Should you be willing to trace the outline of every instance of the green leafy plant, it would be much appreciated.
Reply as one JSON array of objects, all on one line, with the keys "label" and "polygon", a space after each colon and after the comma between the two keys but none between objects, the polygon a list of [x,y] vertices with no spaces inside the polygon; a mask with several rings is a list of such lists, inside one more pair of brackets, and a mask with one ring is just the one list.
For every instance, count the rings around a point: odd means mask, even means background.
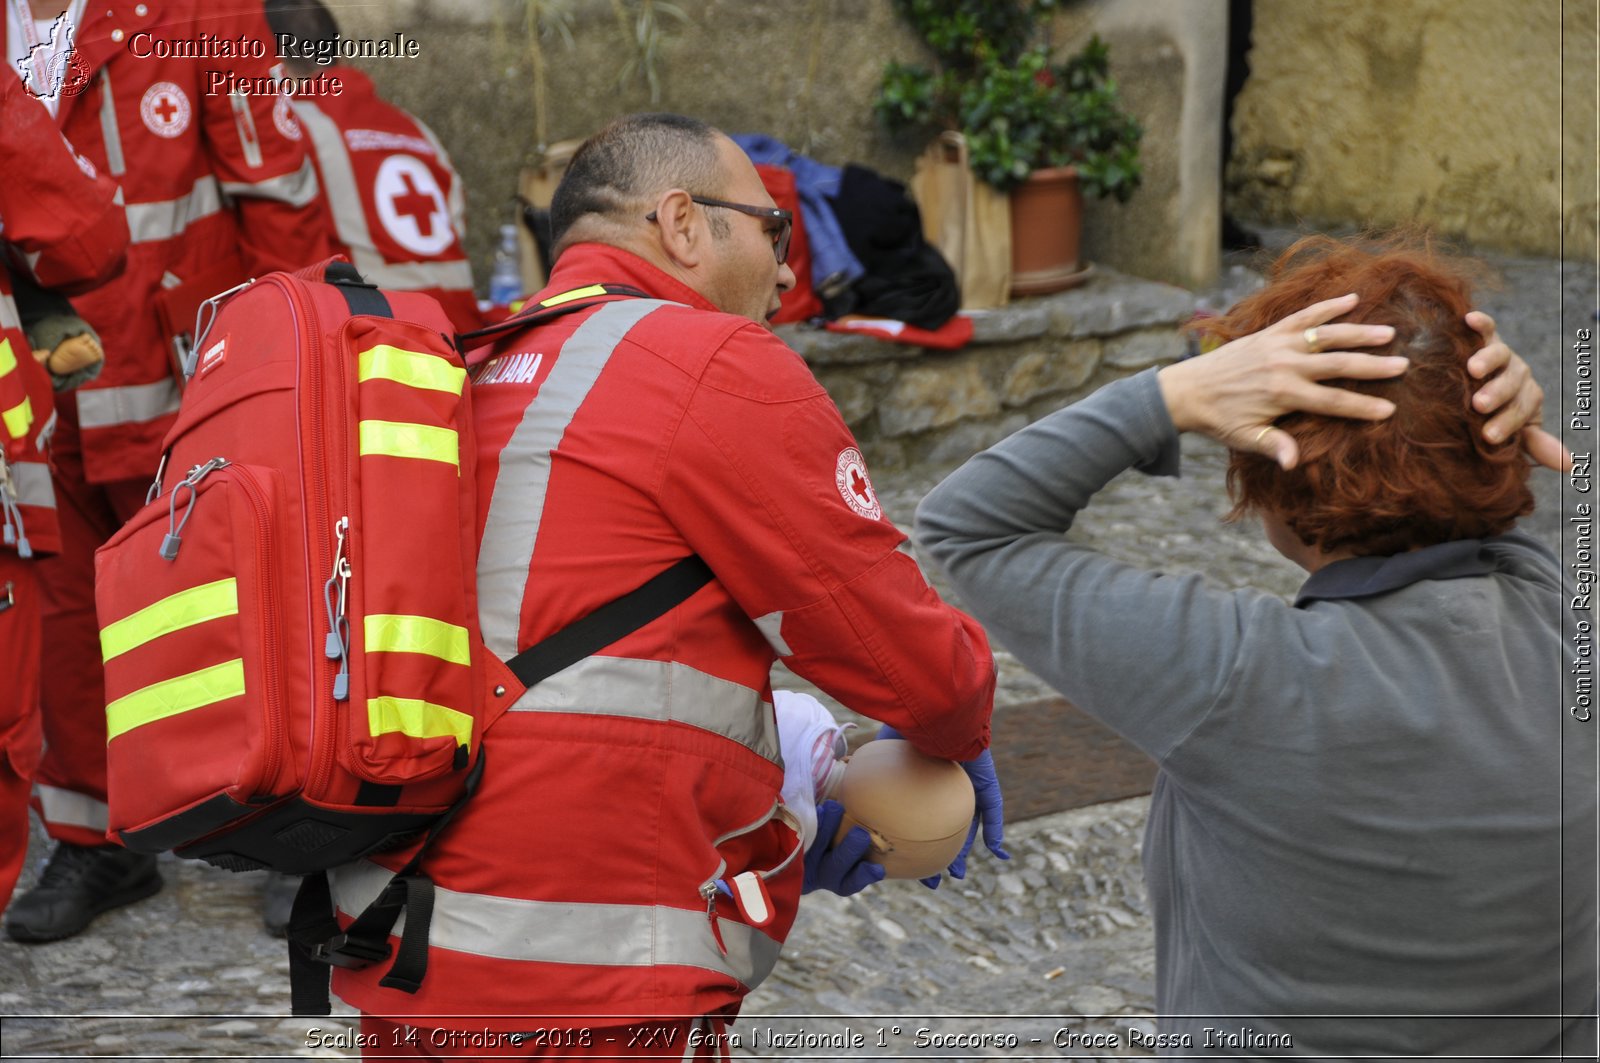
[{"label": "green leafy plant", "polygon": [[1117,86],[1109,71],[1107,46],[1096,36],[1064,62],[1053,62],[1048,30],[1058,0],[894,0],[895,6],[933,54],[933,66],[889,62],[874,107],[880,119],[893,130],[955,129],[966,136],[971,167],[981,179],[1001,189],[1013,188],[1036,169],[1072,165],[1086,193],[1125,202],[1142,181],[1138,150],[1143,127],[1121,108]]}]

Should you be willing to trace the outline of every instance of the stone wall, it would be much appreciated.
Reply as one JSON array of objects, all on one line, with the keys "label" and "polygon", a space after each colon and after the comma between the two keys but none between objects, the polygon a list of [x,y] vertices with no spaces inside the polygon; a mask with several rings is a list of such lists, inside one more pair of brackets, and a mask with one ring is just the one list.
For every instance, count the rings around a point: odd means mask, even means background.
[{"label": "stone wall", "polygon": [[1083,287],[998,310],[976,313],[974,342],[957,351],[936,351],[860,336],[785,325],[776,331],[806,359],[839,407],[874,468],[895,469],[915,463],[952,464],[996,442],[1025,425],[1119,377],[1181,357],[1185,342],[1175,328],[1193,313],[1196,298],[1184,290],[1099,269]]},{"label": "stone wall", "polygon": [[1565,237],[1572,245],[1592,248],[1596,238],[1595,4],[1554,0],[1408,0],[1398,3],[1369,0],[1256,0],[1249,79],[1236,103],[1228,203],[1236,216],[1280,224],[1385,225],[1414,221],[1479,245],[1526,253],[1557,254]]},{"label": "stone wall", "polygon": [[[921,60],[924,52],[886,0],[675,0],[688,22],[667,19],[653,66],[660,78],[658,101],[638,72],[623,77],[636,52],[626,47],[616,10],[638,10],[638,0],[327,0],[348,36],[382,37],[401,30],[419,40],[419,59],[363,63],[385,95],[423,118],[438,132],[463,176],[468,193],[469,245],[483,287],[497,226],[508,220],[518,172],[538,160],[540,144],[586,136],[613,115],[656,108],[694,114],[730,132],[767,132],[826,163],[859,162],[904,181],[924,143],[893,138],[877,124],[870,107],[887,59]],[[1067,49],[1098,28],[1111,46],[1111,63],[1130,107],[1146,126],[1146,181],[1129,205],[1093,201],[1087,208],[1085,254],[1090,260],[1143,276],[1192,285],[1209,284],[1216,270],[1217,140],[1203,131],[1220,129],[1220,65],[1217,58],[1226,0],[1077,0],[1059,20],[1055,41]],[[568,12],[571,43],[554,30],[535,38],[527,15],[535,8]],[[547,90],[541,103],[533,91],[535,61],[543,62]]]}]

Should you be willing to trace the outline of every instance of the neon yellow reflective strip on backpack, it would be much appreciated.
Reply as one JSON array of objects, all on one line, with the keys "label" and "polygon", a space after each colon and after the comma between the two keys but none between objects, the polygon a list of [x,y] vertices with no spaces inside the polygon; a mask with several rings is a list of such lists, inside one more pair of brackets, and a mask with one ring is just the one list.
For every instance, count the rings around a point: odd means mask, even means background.
[{"label": "neon yellow reflective strip on backpack", "polygon": [[243,695],[246,690],[242,658],[230,661],[156,683],[129,694],[109,704],[106,709],[108,743],[120,735],[153,722]]},{"label": "neon yellow reflective strip on backpack", "polygon": [[456,431],[428,425],[372,420],[362,420],[359,425],[359,454],[364,457],[377,455],[435,461],[455,465],[459,474],[459,439]]},{"label": "neon yellow reflective strip on backpack", "polygon": [[197,624],[238,613],[237,582],[233,577],[175,593],[101,629],[100,637],[104,662],[166,634]]},{"label": "neon yellow reflective strip on backpack", "polygon": [[369,724],[370,733],[375,737],[383,734],[398,733],[417,738],[455,736],[458,745],[469,747],[474,719],[465,713],[421,700],[389,697],[379,697],[368,700]]},{"label": "neon yellow reflective strip on backpack", "polygon": [[405,386],[460,395],[466,378],[466,370],[451,364],[442,358],[407,350],[390,345],[380,345],[361,352],[358,356],[358,382],[377,379],[388,380]]},{"label": "neon yellow reflective strip on backpack", "polygon": [[364,618],[364,647],[367,652],[400,652],[425,654],[450,663],[471,665],[469,635],[466,628],[424,616],[393,614],[371,614]]}]

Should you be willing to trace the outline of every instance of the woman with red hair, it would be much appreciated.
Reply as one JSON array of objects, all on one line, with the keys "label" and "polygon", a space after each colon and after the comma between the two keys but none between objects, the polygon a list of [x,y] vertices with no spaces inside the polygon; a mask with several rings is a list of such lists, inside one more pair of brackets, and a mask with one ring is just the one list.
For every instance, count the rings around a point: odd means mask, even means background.
[{"label": "woman with red hair", "polygon": [[[1464,269],[1404,240],[1361,246],[1314,238],[1289,250],[1266,287],[1208,326],[1225,344],[1210,354],[1119,381],[977,456],[934,491],[918,511],[917,536],[991,635],[1074,702],[1140,746],[1160,765],[1142,854],[1156,933],[1157,1005],[1167,1052],[1188,1055],[1594,1055],[1596,730],[1566,713],[1563,684],[1575,659],[1562,634],[1563,571],[1550,549],[1513,527],[1532,507],[1528,460],[1507,424],[1488,418],[1473,373],[1489,320],[1473,313]],[[1181,431],[1198,431],[1229,446],[1233,515],[1258,514],[1274,547],[1311,573],[1293,603],[1256,591],[1220,592],[1195,575],[1167,576],[1103,557],[1063,535],[1096,491],[1125,469],[1174,475]],[[1564,454],[1554,438],[1530,428],[1529,451],[1556,465]]]}]

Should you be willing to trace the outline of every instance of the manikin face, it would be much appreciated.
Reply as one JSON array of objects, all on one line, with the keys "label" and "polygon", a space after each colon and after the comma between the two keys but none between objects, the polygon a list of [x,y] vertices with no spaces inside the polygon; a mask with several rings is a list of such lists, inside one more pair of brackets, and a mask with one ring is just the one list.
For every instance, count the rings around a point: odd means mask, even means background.
[{"label": "manikin face", "polygon": [[[698,209],[719,216],[728,234],[712,239],[707,254],[701,293],[720,310],[763,323],[778,311],[780,295],[793,287],[797,280],[789,265],[776,262],[774,244],[778,223],[724,208],[696,204]],[[776,207],[747,155],[730,139],[720,136],[718,146],[725,183],[714,197],[750,206]]]}]

